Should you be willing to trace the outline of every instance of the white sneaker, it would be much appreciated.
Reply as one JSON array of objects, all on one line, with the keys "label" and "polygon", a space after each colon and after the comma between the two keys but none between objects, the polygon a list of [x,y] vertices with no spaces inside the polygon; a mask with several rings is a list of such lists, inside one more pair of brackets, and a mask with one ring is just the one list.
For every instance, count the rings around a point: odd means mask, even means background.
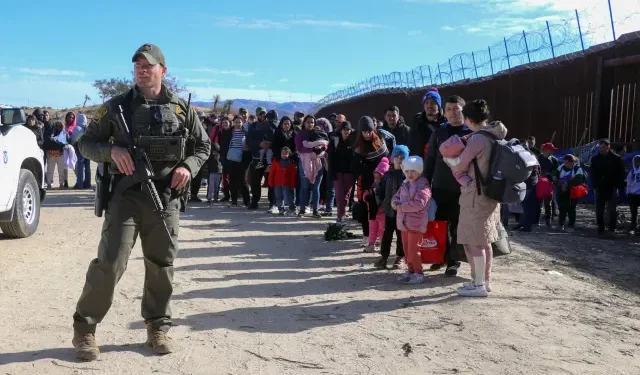
[{"label": "white sneaker", "polygon": [[277,206],[273,206],[270,210],[270,213],[273,214],[277,214],[281,211],[280,210]]},{"label": "white sneaker", "polygon": [[408,271],[405,272],[405,273],[400,276],[396,279],[396,282],[401,283],[407,283],[412,279],[413,273],[411,273]]},{"label": "white sneaker", "polygon": [[408,284],[419,284],[424,283],[424,275],[420,273],[414,273],[408,282]]},{"label": "white sneaker", "polygon": [[375,245],[371,244],[372,245],[366,245],[364,248],[364,252],[367,253],[374,253],[375,251]]},{"label": "white sneaker", "polygon": [[465,297],[488,297],[489,294],[484,285],[474,285],[473,287],[468,289],[462,288],[458,289],[457,291],[458,295]]},{"label": "white sneaker", "polygon": [[[467,290],[471,289],[475,289],[476,287],[475,283],[472,281],[468,281],[470,282],[464,282],[461,288],[458,289],[467,289]],[[491,288],[490,283],[485,281],[485,284],[484,284],[486,291],[490,293],[492,291]]]},{"label": "white sneaker", "polygon": [[368,237],[363,237],[362,242],[362,246],[367,246],[369,242],[369,241]]}]

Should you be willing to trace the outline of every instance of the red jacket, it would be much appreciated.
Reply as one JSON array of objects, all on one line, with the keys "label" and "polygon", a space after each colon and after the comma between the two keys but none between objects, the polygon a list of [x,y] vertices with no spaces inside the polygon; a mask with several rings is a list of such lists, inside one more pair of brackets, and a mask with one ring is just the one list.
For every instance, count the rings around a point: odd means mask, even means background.
[{"label": "red jacket", "polygon": [[297,169],[294,161],[290,159],[290,164],[285,169],[274,157],[270,170],[268,180],[268,185],[271,187],[288,187],[292,189],[296,187],[296,177]]}]

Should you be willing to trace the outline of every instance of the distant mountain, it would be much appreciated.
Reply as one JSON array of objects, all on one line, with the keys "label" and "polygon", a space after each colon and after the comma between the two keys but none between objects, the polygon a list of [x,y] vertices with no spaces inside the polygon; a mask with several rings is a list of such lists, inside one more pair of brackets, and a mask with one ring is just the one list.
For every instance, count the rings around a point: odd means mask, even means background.
[{"label": "distant mountain", "polygon": [[[246,108],[250,114],[254,114],[256,108],[261,106],[266,108],[268,110],[275,109],[281,117],[286,115],[291,117],[297,110],[306,114],[311,113],[315,107],[315,103],[309,102],[290,102],[282,103],[244,99],[233,99],[232,111],[236,112],[240,108]],[[207,102],[195,101],[191,104],[198,107],[212,108],[214,102]],[[221,100],[219,104],[220,109],[223,105],[225,100]]]}]

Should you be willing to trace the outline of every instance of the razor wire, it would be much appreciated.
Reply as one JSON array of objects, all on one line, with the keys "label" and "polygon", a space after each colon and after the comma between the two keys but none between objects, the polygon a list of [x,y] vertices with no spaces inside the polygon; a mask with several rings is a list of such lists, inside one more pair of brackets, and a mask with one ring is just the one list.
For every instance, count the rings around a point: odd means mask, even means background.
[{"label": "razor wire", "polygon": [[640,19],[640,0],[628,0],[639,3],[634,11],[618,15],[615,22],[596,21],[596,15],[601,15],[603,11],[602,7],[598,6],[575,11],[575,17],[555,23],[546,22],[545,27],[535,31],[517,33],[482,50],[458,54],[445,61],[431,65],[423,65],[406,72],[394,72],[378,75],[361,81],[325,96],[316,103],[316,111],[334,103],[375,92],[383,89],[392,92],[399,92],[426,87],[451,85],[473,79],[480,79],[492,77],[520,66],[535,68],[556,64],[601,43],[612,41],[616,26],[620,26],[622,30],[635,29]]}]

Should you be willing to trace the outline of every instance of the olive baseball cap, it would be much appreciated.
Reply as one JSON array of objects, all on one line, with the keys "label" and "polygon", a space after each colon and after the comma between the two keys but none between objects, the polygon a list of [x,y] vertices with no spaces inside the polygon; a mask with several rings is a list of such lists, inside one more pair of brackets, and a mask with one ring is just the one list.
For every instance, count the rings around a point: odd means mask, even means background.
[{"label": "olive baseball cap", "polygon": [[260,115],[259,114],[264,112],[266,114],[267,112],[265,107],[257,107],[256,111],[256,115]]},{"label": "olive baseball cap", "polygon": [[148,60],[150,64],[154,65],[159,64],[163,66],[166,66],[165,58],[161,50],[158,46],[151,44],[144,44],[136,51],[132,58],[132,62],[135,62],[138,57],[142,55]]}]

